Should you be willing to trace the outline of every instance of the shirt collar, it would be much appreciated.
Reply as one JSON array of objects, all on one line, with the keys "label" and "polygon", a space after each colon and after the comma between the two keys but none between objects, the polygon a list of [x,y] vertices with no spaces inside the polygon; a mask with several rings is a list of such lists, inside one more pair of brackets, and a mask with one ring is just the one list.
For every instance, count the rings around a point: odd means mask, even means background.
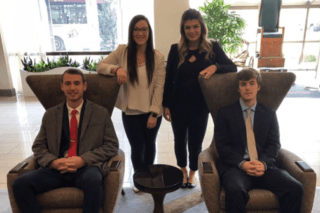
[{"label": "shirt collar", "polygon": [[[246,111],[249,107],[246,106],[243,102],[241,98],[240,99],[240,103],[242,111]],[[253,111],[255,111],[255,110],[257,103],[257,102],[251,107],[249,108]]]},{"label": "shirt collar", "polygon": [[[75,109],[75,111],[76,109],[78,113],[80,113],[82,108],[83,104],[84,101],[82,100],[81,104],[76,108]],[[72,114],[72,112],[74,109],[74,108],[71,108],[68,104],[67,102],[66,106],[67,104],[68,114]]]}]

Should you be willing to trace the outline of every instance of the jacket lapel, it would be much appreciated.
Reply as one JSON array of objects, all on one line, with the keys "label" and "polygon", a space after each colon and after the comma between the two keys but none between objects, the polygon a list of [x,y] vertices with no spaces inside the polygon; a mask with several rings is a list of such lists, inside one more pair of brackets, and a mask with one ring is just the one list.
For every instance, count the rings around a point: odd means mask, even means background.
[{"label": "jacket lapel", "polygon": [[[59,105],[58,105],[55,116],[56,118],[56,124],[55,122],[56,128],[56,141],[55,139],[57,146],[58,144],[57,151],[59,155],[60,146],[61,142],[61,140],[62,129],[63,127],[66,132],[65,126],[67,125],[63,125],[63,122],[65,102]],[[69,132],[68,125],[66,126],[68,132]],[[69,134],[67,134],[68,140],[69,138]]]},{"label": "jacket lapel", "polygon": [[247,142],[246,135],[246,129],[244,120],[243,115],[243,114],[239,101],[235,103],[233,111],[235,117],[237,122],[237,124],[240,130],[241,135],[241,139],[244,145],[246,146]]},{"label": "jacket lapel", "polygon": [[87,128],[91,117],[92,111],[92,102],[91,102],[88,100],[86,100],[84,113],[81,126],[81,133],[79,142],[81,142],[81,140]]},{"label": "jacket lapel", "polygon": [[257,140],[257,136],[261,135],[260,134],[260,131],[266,128],[263,127],[265,123],[264,120],[264,114],[263,109],[259,106],[261,105],[257,104],[254,116],[254,132],[256,143],[260,140]]}]

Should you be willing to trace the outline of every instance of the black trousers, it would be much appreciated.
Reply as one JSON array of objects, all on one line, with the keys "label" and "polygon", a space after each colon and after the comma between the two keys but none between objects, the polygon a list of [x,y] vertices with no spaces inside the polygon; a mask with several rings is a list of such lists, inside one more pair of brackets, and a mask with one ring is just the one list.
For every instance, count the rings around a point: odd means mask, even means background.
[{"label": "black trousers", "polygon": [[208,110],[204,108],[194,109],[185,107],[175,108],[171,110],[172,122],[171,122],[174,135],[175,147],[175,153],[177,161],[178,166],[183,168],[187,166],[187,145],[188,143],[189,159],[189,168],[194,171],[198,171],[198,156],[202,149],[202,145],[206,130],[208,121]]},{"label": "black trousers", "polygon": [[156,126],[154,128],[150,129],[147,128],[147,124],[150,114],[150,113],[138,115],[127,115],[122,111],[122,118],[125,131],[128,139],[131,146],[131,158],[134,170],[135,171],[140,168],[143,168],[149,165],[153,165],[155,157],[156,149],[155,142],[156,144],[156,137],[163,117],[158,117]]},{"label": "black trousers", "polygon": [[272,192],[277,196],[279,203],[281,213],[300,213],[302,208],[302,204],[303,188],[302,184],[294,178],[285,170],[276,168],[272,169],[267,169],[264,175],[260,177],[253,177],[248,175],[242,170],[238,168],[234,167],[227,170],[221,177],[222,183],[226,193],[226,200],[225,205],[226,213],[246,213],[246,205],[249,199],[248,191],[254,188],[264,189],[268,190]]},{"label": "black trousers", "polygon": [[83,213],[98,213],[102,206],[103,200],[103,175],[98,167],[84,167],[79,169],[78,169],[76,173],[66,173],[61,175],[59,171],[52,169],[40,168],[36,170],[29,172],[18,177],[15,181],[13,185],[13,191],[16,202],[19,208],[22,213],[40,213],[41,211],[36,199],[36,195],[58,188],[63,187],[76,187],[83,190],[84,192]]}]

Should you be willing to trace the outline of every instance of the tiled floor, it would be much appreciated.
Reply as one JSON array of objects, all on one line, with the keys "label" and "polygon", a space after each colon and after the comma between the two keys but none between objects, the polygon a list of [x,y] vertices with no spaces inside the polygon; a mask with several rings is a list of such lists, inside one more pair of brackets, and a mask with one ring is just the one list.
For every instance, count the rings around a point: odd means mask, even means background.
[{"label": "tiled floor", "polygon": [[[33,141],[39,130],[44,109],[35,97],[24,97],[20,95],[16,97],[0,97],[0,189],[6,188],[6,175],[9,170],[32,153],[31,148]],[[320,136],[319,132],[320,128],[320,98],[286,98],[281,105],[277,112],[280,127],[282,147],[294,152],[304,159],[317,173],[318,179],[317,186],[320,186]],[[157,153],[155,163],[163,163],[176,166],[176,161],[174,153],[173,138],[172,130],[170,124],[163,119],[157,141]],[[132,186],[132,167],[130,159],[130,146],[126,137],[122,124],[120,111],[115,108],[112,118],[120,143],[120,147],[125,153],[126,157],[125,186]],[[203,145],[204,150],[210,145],[213,135],[213,123],[210,117],[205,139]],[[302,84],[313,78],[314,75],[306,72],[297,74],[297,82]]]}]

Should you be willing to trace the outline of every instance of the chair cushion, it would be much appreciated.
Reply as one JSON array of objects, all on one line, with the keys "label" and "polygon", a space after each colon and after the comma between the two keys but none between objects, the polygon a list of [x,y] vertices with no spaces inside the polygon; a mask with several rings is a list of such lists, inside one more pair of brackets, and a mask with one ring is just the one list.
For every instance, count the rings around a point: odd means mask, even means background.
[{"label": "chair cushion", "polygon": [[263,33],[263,37],[266,38],[281,38],[282,37],[282,33],[274,32],[270,33]]},{"label": "chair cushion", "polygon": [[264,27],[264,31],[267,32],[276,32],[277,30],[278,22],[280,13],[281,1],[282,0],[273,0],[271,1],[267,0],[263,0],[261,1],[260,16],[260,21],[259,26],[260,26]]},{"label": "chair cushion", "polygon": [[[278,200],[275,194],[270,191],[261,189],[254,189],[249,191],[249,194],[250,198],[246,206],[247,210],[275,210],[279,209],[279,205]],[[220,197],[220,203],[221,209],[225,210],[225,193],[224,189],[222,189]]]},{"label": "chair cushion", "polygon": [[[88,87],[84,94],[84,99],[87,99],[91,101],[108,109],[111,116],[117,97],[120,86],[117,82],[116,76],[109,76],[94,74],[85,74],[86,81],[88,82]],[[33,75],[27,77],[26,80],[28,84],[45,109],[47,109],[65,101],[66,99],[64,94],[61,90],[60,84],[62,75]],[[47,86],[50,85],[50,87]]]},{"label": "chair cushion", "polygon": [[46,192],[37,196],[37,200],[39,204],[42,208],[81,208],[83,203],[84,198],[84,194],[83,191],[77,188],[73,187],[63,187],[65,188],[60,188]]}]

